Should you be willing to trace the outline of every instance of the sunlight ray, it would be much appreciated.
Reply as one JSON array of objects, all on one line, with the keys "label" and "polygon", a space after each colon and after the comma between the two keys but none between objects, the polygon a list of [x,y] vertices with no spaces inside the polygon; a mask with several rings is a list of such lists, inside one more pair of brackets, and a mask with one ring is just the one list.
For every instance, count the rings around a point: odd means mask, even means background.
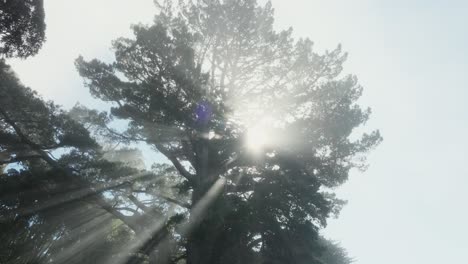
[{"label": "sunlight ray", "polygon": [[[223,178],[217,180],[196,205],[191,208],[189,220],[180,224],[180,235],[185,238],[191,231],[202,219],[212,202],[217,198],[225,184],[226,180]],[[134,254],[157,233],[166,226],[166,222],[170,217],[157,221],[138,235],[136,239],[127,244],[121,248],[120,253],[117,260],[109,258],[109,261],[105,264],[120,264],[127,263],[132,254]],[[161,240],[154,249],[159,248],[169,248],[168,252],[172,252],[171,249],[173,246],[165,234],[161,239]],[[161,258],[170,257],[166,254],[165,256],[161,256]]]},{"label": "sunlight ray", "polygon": [[[94,219],[74,230],[75,232],[69,238],[74,241],[72,244],[60,251],[57,255],[53,256],[54,260],[58,263],[68,263],[71,257],[75,261],[80,258],[79,254],[90,247],[105,241],[103,238],[108,230],[109,221],[112,217],[107,214]],[[81,229],[89,229],[85,234],[81,234]]]},{"label": "sunlight ray", "polygon": [[0,222],[9,220],[19,216],[24,216],[33,214],[65,203],[74,201],[88,197],[119,186],[127,184],[136,179],[149,175],[151,173],[139,173],[129,176],[125,177],[113,182],[109,183],[99,184],[95,187],[90,187],[84,188],[63,194],[59,194],[45,201],[35,205],[20,209],[8,216],[0,216]]}]

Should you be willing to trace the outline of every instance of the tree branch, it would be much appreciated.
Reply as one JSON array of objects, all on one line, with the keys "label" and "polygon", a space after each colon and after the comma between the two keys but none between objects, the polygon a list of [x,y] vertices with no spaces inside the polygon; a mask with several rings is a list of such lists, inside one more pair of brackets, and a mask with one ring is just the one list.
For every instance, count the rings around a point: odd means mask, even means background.
[{"label": "tree branch", "polygon": [[146,213],[154,215],[156,215],[155,211],[141,202],[133,195],[129,195],[128,197],[135,205]]},{"label": "tree branch", "polygon": [[123,210],[127,211],[132,212],[137,215],[139,215],[139,212],[136,210],[132,208],[128,207],[114,207],[114,209],[119,210]]},{"label": "tree branch", "polygon": [[[153,195],[157,197],[161,198],[167,201],[178,205],[185,208],[190,209],[191,207],[192,206],[188,203],[182,202],[174,198],[173,198],[160,194],[151,193],[151,195]],[[145,191],[135,190],[132,192],[143,193],[148,193]]]},{"label": "tree branch", "polygon": [[91,191],[91,196],[99,206],[116,217],[122,221],[136,232],[139,230],[139,227],[137,226],[124,215],[117,210],[113,208],[110,204],[101,197],[100,194],[95,192],[94,189],[89,187],[90,184],[82,180],[78,182],[78,178],[73,176],[68,169],[64,168],[55,160],[50,157],[45,151],[41,149],[41,146],[35,143],[28,138],[2,108],[0,108],[0,113],[4,118],[5,122],[9,124],[13,128],[20,139],[24,143],[28,145],[45,161],[52,167],[58,169],[64,170],[66,177],[71,181],[69,182],[74,182],[84,189]]},{"label": "tree branch", "polygon": [[179,201],[176,199],[163,195],[156,194],[158,195],[155,195],[166,200],[173,203],[185,208],[190,209],[191,207],[191,205],[187,203]]},{"label": "tree branch", "polygon": [[27,155],[25,156],[19,156],[6,160],[0,160],[0,165],[3,165],[13,163],[30,160],[31,159],[39,159],[43,157],[40,155]]},{"label": "tree branch", "polygon": [[163,154],[166,158],[170,160],[174,166],[183,177],[193,184],[196,176],[187,171],[177,158],[176,156],[171,153],[165,148],[160,144],[154,143],[156,144],[154,144],[161,154]]},{"label": "tree branch", "polygon": [[142,141],[151,144],[153,144],[159,151],[162,154],[171,162],[181,175],[182,176],[188,180],[193,183],[194,179],[195,176],[186,170],[185,168],[180,162],[175,155],[171,154],[165,147],[160,144],[155,142],[149,142],[146,140],[141,138],[137,138],[129,137],[120,133],[117,132],[106,126],[106,128],[108,132],[125,140],[136,141]]}]

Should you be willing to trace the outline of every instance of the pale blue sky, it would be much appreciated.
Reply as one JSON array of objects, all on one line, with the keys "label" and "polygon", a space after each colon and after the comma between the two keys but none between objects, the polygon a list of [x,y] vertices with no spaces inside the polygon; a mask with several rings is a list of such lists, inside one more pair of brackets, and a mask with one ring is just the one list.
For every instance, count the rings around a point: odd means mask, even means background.
[{"label": "pale blue sky", "polygon": [[[339,219],[330,221],[326,234],[342,243],[356,259],[356,264],[414,264],[467,263],[468,229],[465,225],[468,221],[468,169],[465,165],[468,146],[468,106],[464,103],[468,96],[468,28],[468,1],[448,1],[282,0],[273,0],[278,28],[292,26],[297,36],[311,37],[319,50],[331,49],[341,42],[349,57],[344,72],[356,74],[365,88],[361,104],[372,107],[373,115],[367,127],[380,129],[385,140],[369,157],[370,168],[364,173],[353,172],[349,182],[337,190],[340,196],[349,200]],[[80,53],[87,58],[110,58],[110,40],[129,33],[129,23],[150,22],[154,12],[152,0],[46,0],[46,8],[48,41],[38,56],[24,61],[13,61],[14,68],[24,83],[36,89],[47,98],[70,108],[78,100],[87,105],[97,104],[89,96],[73,65],[74,60]]]}]

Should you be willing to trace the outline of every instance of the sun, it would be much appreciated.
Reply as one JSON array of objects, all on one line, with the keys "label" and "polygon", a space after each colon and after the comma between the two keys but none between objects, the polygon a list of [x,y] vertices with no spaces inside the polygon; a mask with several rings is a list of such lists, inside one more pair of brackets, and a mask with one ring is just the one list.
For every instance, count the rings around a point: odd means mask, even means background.
[{"label": "sun", "polygon": [[247,148],[253,152],[259,152],[265,148],[271,141],[271,138],[267,131],[266,127],[260,126],[255,126],[253,127],[252,127],[247,130],[246,143]]}]

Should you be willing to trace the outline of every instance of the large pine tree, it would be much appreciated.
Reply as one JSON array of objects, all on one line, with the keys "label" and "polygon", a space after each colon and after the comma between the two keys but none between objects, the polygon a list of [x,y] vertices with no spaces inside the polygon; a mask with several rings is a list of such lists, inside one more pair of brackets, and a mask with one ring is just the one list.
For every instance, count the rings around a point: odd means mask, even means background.
[{"label": "large pine tree", "polygon": [[143,141],[165,156],[177,170],[185,191],[190,196],[188,210],[182,211],[186,221],[156,248],[142,247],[147,254],[154,250],[159,259],[174,257],[185,258],[187,263],[319,263],[318,231],[326,225],[326,218],[339,211],[342,203],[326,190],[338,186],[347,180],[350,169],[363,167],[363,154],[378,143],[381,139],[378,131],[351,138],[353,130],[368,120],[370,109],[364,110],[356,104],[362,90],[354,76],[341,74],[342,65],[346,57],[339,48],[320,55],[312,51],[312,42],[307,39],[293,40],[290,30],[277,32],[273,27],[273,10],[270,3],[262,7],[254,0],[220,0],[214,1],[200,0],[196,1],[181,1],[173,6],[171,0],[159,5],[160,11],[152,26],[134,25],[134,39],[120,38],[113,43],[116,60],[111,65],[97,60],[86,61],[81,57],[76,62],[78,69],[95,97],[113,104],[110,115],[114,118],[128,120],[128,129],[120,135],[122,140]]}]

